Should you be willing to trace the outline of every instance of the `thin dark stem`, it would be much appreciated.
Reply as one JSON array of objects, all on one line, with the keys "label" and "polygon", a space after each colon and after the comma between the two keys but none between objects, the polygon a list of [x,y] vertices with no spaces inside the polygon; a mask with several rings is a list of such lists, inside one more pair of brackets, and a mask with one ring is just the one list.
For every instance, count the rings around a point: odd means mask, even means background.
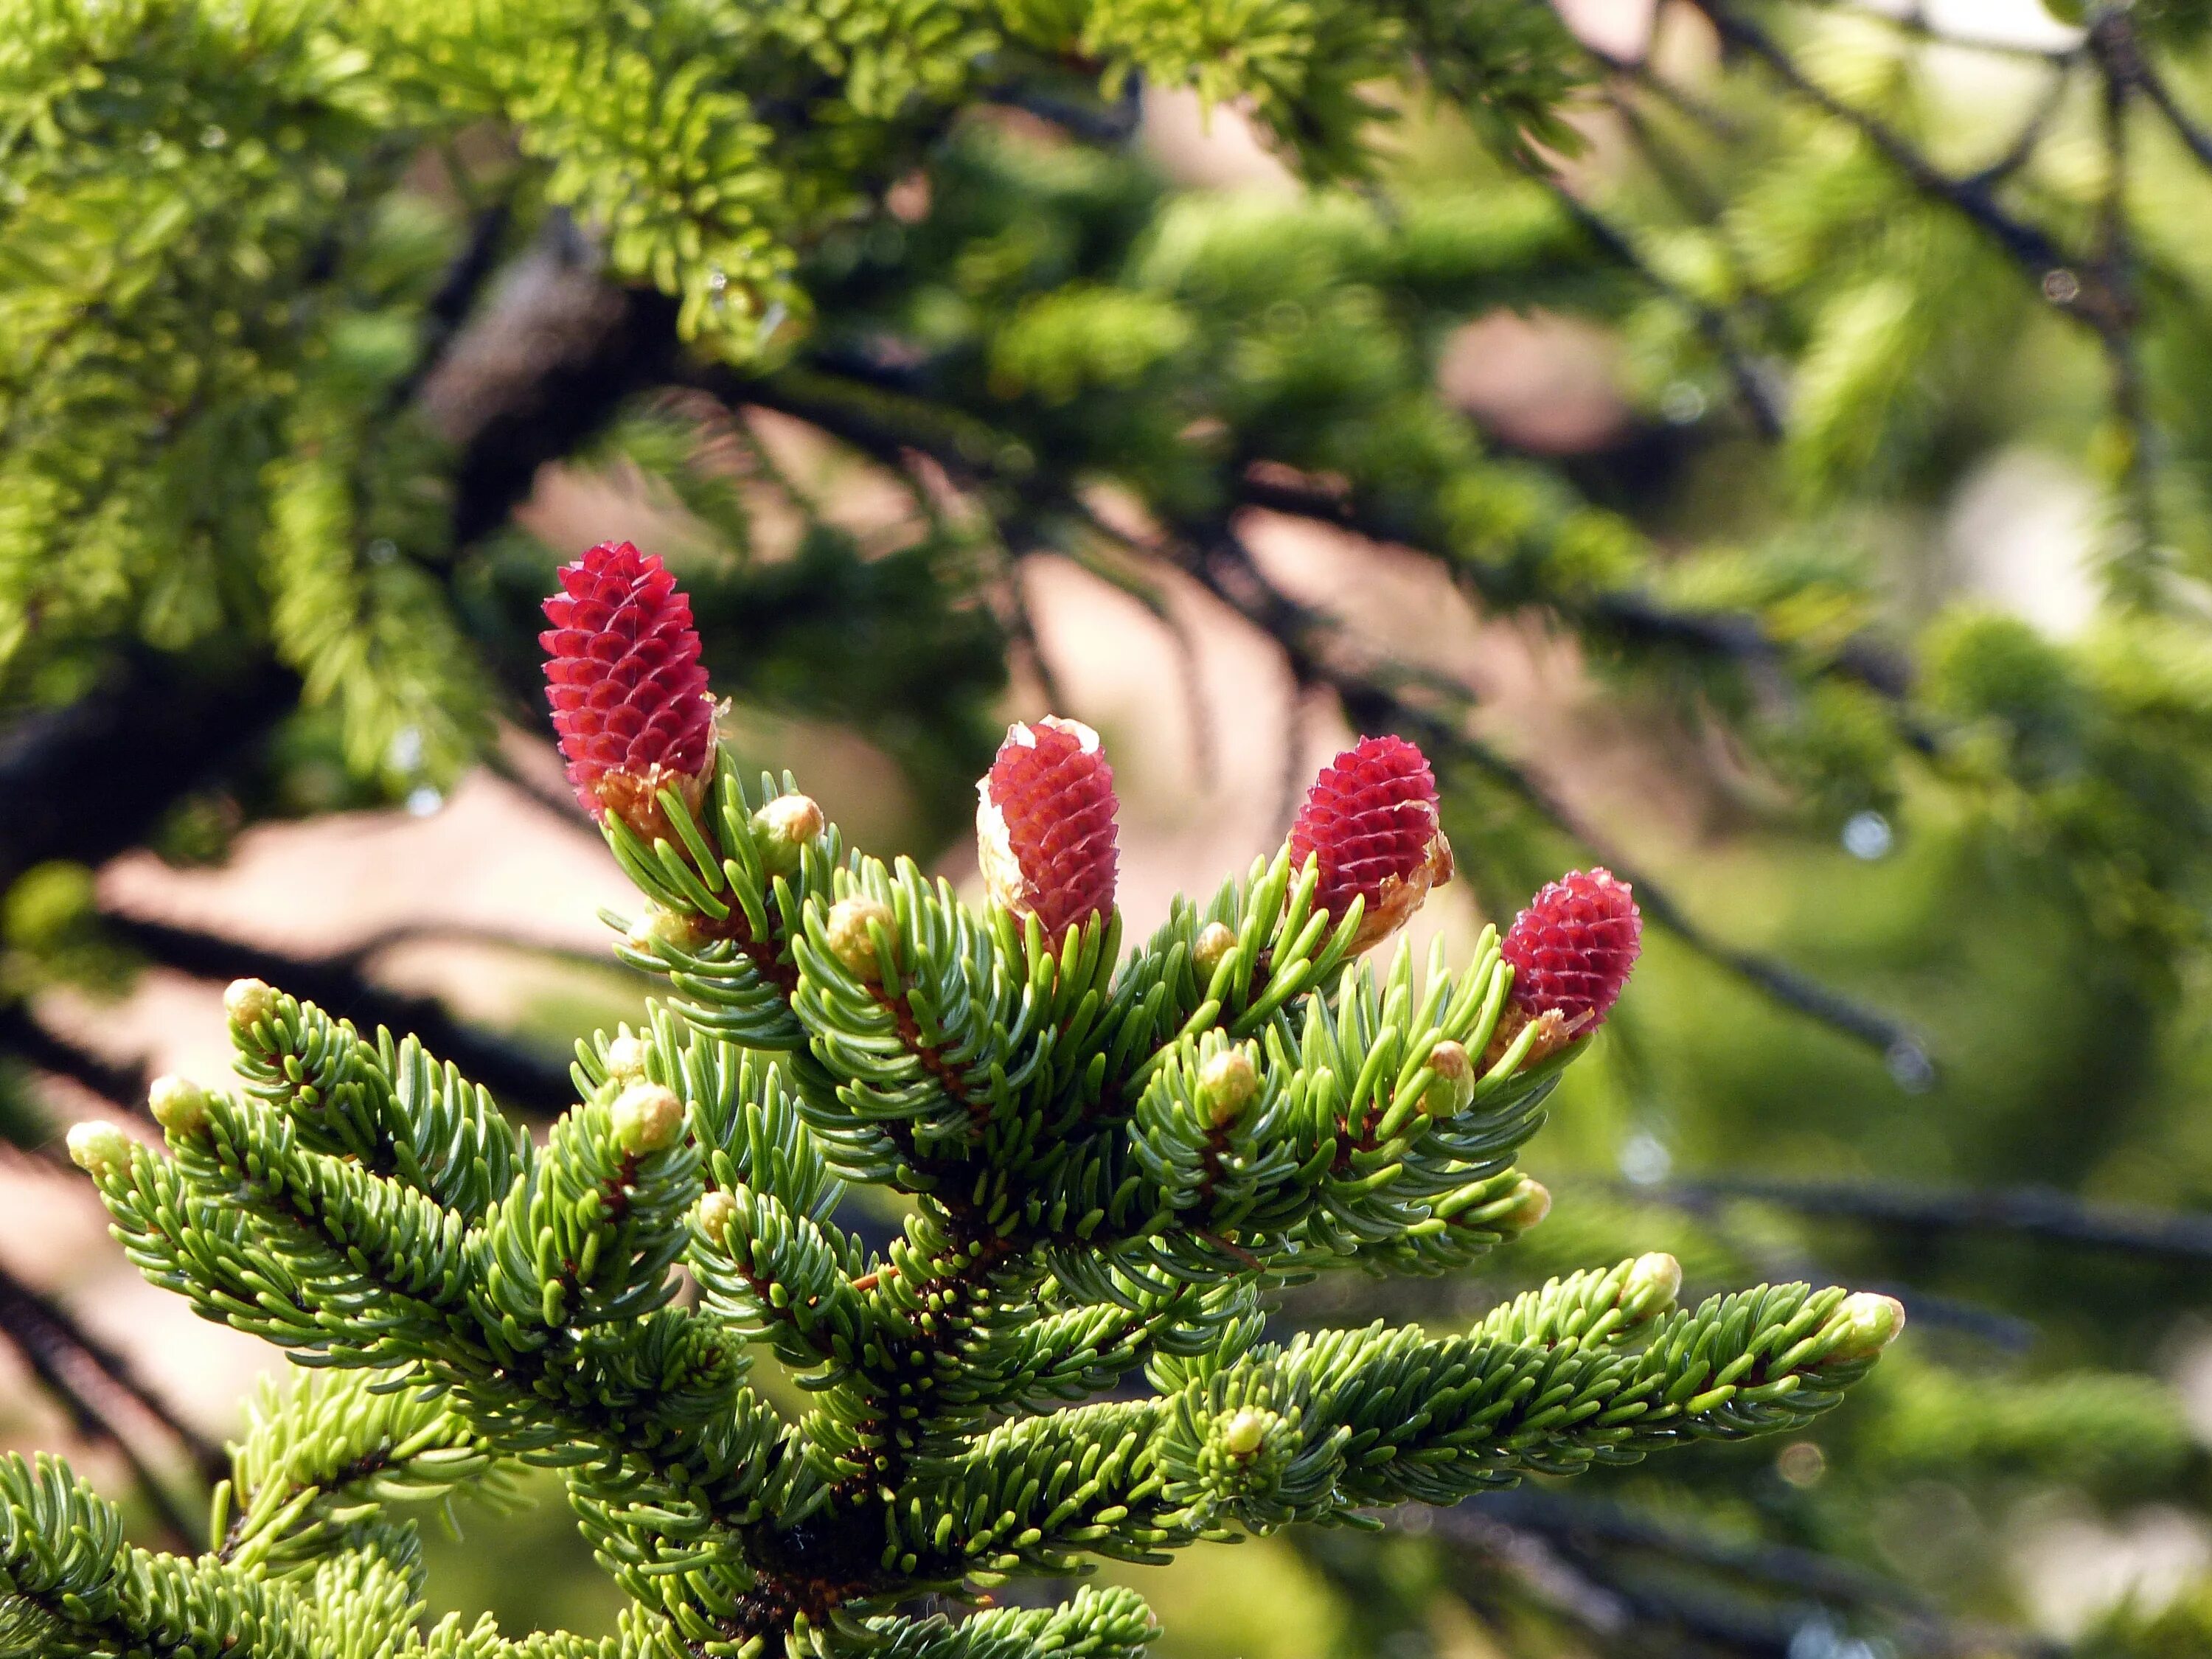
[{"label": "thin dark stem", "polygon": [[29,1007],[19,1003],[0,1004],[0,1050],[35,1070],[76,1084],[123,1110],[143,1116],[147,1115],[148,1072],[143,1062],[115,1061],[71,1042],[40,1020]]},{"label": "thin dark stem", "polygon": [[433,1054],[451,1062],[510,1104],[542,1115],[556,1115],[574,1103],[574,1086],[565,1064],[454,1017],[436,1000],[395,992],[372,981],[347,957],[301,957],[153,918],[106,911],[102,922],[121,941],[157,963],[199,979],[221,981],[255,976],[361,1025],[386,1025],[400,1035],[413,1034]]},{"label": "thin dark stem", "polygon": [[2152,450],[2155,442],[2135,332],[2139,313],[2132,241],[2125,212],[2129,176],[2128,118],[2132,72],[2140,55],[2126,15],[2115,11],[2100,18],[2089,34],[2091,49],[2100,72],[2100,110],[2106,175],[2097,216],[2097,269],[2104,299],[2094,319],[2111,384],[2114,417],[2126,435],[2120,488],[2128,519],[2128,547],[2111,565],[2116,589],[2130,597],[2144,597],[2159,542]]},{"label": "thin dark stem", "polygon": [[1638,279],[1687,314],[1727,369],[1738,398],[1761,437],[1771,441],[1780,437],[1784,428],[1780,401],[1764,372],[1736,341],[1734,325],[1729,315],[1681,288],[1647,260],[1622,232],[1552,179],[1540,181],[1587,236],[1609,256],[1632,271]]},{"label": "thin dark stem", "polygon": [[[1686,650],[1756,668],[1789,663],[1792,649],[1770,634],[1756,616],[1745,611],[1681,610],[1634,589],[1620,589],[1584,599],[1542,602],[1577,627],[1642,647]],[[1383,520],[1345,497],[1285,475],[1279,468],[1249,470],[1237,486],[1237,497],[1243,504],[1336,526],[1370,540],[1407,546],[1439,562],[1484,603],[1513,604],[1512,596],[1491,593],[1463,560],[1455,561],[1403,526]],[[1909,693],[1913,678],[1910,662],[1868,636],[1848,641],[1825,660],[1824,668],[1896,702]],[[1927,739],[1907,731],[1905,740],[1923,748]]]},{"label": "thin dark stem", "polygon": [[568,825],[598,835],[598,825],[568,788],[558,787],[544,782],[495,745],[487,748],[483,759],[487,769],[550,816]]},{"label": "thin dark stem", "polygon": [[2137,52],[2127,69],[2132,85],[2140,89],[2198,162],[2212,170],[2212,134],[2179,107],[2166,83]]},{"label": "thin dark stem", "polygon": [[1632,885],[1645,918],[1674,934],[1692,949],[1769,998],[1878,1050],[1899,1082],[1918,1091],[1934,1082],[1932,1063],[1923,1040],[1903,1021],[1855,1001],[1785,964],[1718,940],[1687,915],[1667,888],[1659,884],[1526,770],[1486,745],[1462,734],[1455,744],[1460,752],[1583,846],[1619,878]]},{"label": "thin dark stem", "polygon": [[[2079,59],[2081,46],[2046,47],[1986,36],[1966,34],[1937,27],[1917,4],[1900,14],[1860,5],[1852,5],[1841,9],[1901,33],[1928,43],[1996,56],[2007,57],[2063,65]],[[1833,9],[1835,0],[1813,0],[1814,4]]]},{"label": "thin dark stem", "polygon": [[1700,1210],[1722,1200],[1741,1200],[1771,1204],[1802,1214],[1856,1220],[1922,1231],[2013,1233],[2081,1248],[2107,1250],[2194,1264],[2212,1261],[2212,1214],[2088,1203],[2055,1189],[2033,1187],[1973,1190],[1924,1188],[1871,1182],[1802,1182],[1754,1178],[1698,1177],[1637,1190],[1642,1198]]},{"label": "thin dark stem", "polygon": [[186,1553],[194,1548],[196,1522],[118,1423],[118,1407],[132,1407],[155,1421],[176,1440],[202,1477],[212,1481],[228,1468],[225,1456],[141,1382],[125,1360],[83,1329],[65,1310],[0,1267],[0,1330],[23,1357],[35,1376],[69,1414],[77,1432],[110,1445],[122,1456],[152,1506]]},{"label": "thin dark stem", "polygon": [[[1933,1656],[2012,1654],[2056,1656],[2059,1650],[2027,1635],[1983,1626],[1952,1626],[1922,1596],[1893,1581],[1808,1551],[1783,1546],[1739,1543],[1605,1502],[1527,1487],[1476,1498],[1435,1514],[1431,1530],[1455,1548],[1495,1557],[1510,1534],[1541,1539],[1607,1596],[1620,1600],[1630,1619],[1622,1629],[1648,1635],[1653,1624],[1672,1625],[1726,1651],[1781,1657],[1796,1650],[1796,1638],[1825,1607],[1886,1614],[1907,1652]],[[1756,1601],[1700,1595],[1686,1589],[1663,1589],[1644,1574],[1621,1571],[1621,1555],[1658,1556],[1692,1569],[1741,1580],[1762,1598]],[[1796,1599],[1776,1605],[1777,1595]]]},{"label": "thin dark stem", "polygon": [[1987,190],[1996,185],[2026,166],[2045,137],[2063,106],[2071,81],[2071,59],[2062,62],[2051,76],[2043,94],[2006,149],[1989,163],[1964,178],[1961,183]]},{"label": "thin dark stem", "polygon": [[497,266],[499,253],[512,217],[510,203],[502,199],[474,214],[467,239],[447,268],[439,285],[426,304],[416,362],[387,392],[384,413],[388,417],[406,406],[443,362]]},{"label": "thin dark stem", "polygon": [[1792,58],[1763,29],[1729,10],[1721,0],[1690,0],[1709,20],[1725,44],[1759,60],[1796,97],[1854,129],[1923,196],[1950,207],[1992,239],[2032,279],[2057,308],[2088,324],[2100,301],[2077,282],[2067,283],[2071,260],[2041,229],[2008,213],[1996,203],[1990,185],[1947,174],[1889,124],[1833,96],[1804,74]]}]

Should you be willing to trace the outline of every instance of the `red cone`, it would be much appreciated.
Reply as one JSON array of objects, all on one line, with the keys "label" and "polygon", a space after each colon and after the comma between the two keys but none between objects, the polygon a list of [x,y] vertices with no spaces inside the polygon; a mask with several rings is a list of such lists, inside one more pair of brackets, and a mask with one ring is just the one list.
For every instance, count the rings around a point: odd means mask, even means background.
[{"label": "red cone", "polygon": [[1018,916],[1035,915],[1048,936],[1056,939],[1071,926],[1113,910],[1118,859],[1113,774],[1094,730],[1075,721],[1048,716],[1033,725],[1014,724],[989,771],[978,783],[977,830],[981,865],[990,899]]},{"label": "red cone", "polygon": [[1370,737],[1337,757],[1317,777],[1294,822],[1288,845],[1295,868],[1316,857],[1321,874],[1315,903],[1332,917],[1341,919],[1356,896],[1366,901],[1354,949],[1364,950],[1397,930],[1420,906],[1431,888],[1450,879],[1452,855],[1441,826],[1434,775],[1419,747],[1395,736]]},{"label": "red cone", "polygon": [[1586,872],[1575,871],[1543,888],[1518,915],[1501,944],[1502,954],[1515,969],[1513,1006],[1531,1017],[1556,1012],[1576,1032],[1596,1028],[1614,1006],[1639,955],[1642,923],[1630,886],[1599,867]]},{"label": "red cone", "polygon": [[660,560],[624,543],[596,545],[558,574],[563,592],[546,599],[543,607],[551,627],[541,634],[549,701],[570,781],[580,802],[599,818],[611,809],[647,838],[669,833],[653,796],[672,784],[696,811],[714,766],[714,708],[688,600]]}]

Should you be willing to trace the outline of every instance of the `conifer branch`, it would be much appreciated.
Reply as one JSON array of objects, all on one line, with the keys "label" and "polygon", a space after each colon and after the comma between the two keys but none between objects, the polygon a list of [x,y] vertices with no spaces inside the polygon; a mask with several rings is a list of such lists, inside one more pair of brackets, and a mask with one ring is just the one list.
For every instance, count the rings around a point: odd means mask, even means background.
[{"label": "conifer branch", "polygon": [[[1482,764],[1579,840],[1595,845],[1584,831],[1524,775],[1471,739],[1461,720],[1443,721],[1376,678],[1334,661],[1318,647],[1333,629],[1328,620],[1294,603],[1273,586],[1226,526],[1174,526],[1188,544],[1178,563],[1275,641],[1301,682],[1328,685],[1360,721],[1416,731],[1449,751]],[[975,459],[994,452],[988,441],[958,443],[950,433],[907,428],[898,417],[921,410],[911,400],[863,396],[825,376],[808,374],[764,383],[703,376],[704,386],[733,402],[756,401],[810,422],[878,459],[895,460],[911,448],[929,454],[957,478],[1006,485]],[[1758,954],[1721,945],[1696,927],[1661,891],[1653,913],[1694,948],[1777,1000],[1881,1050],[1900,1074],[1924,1081],[1928,1063],[1923,1045],[1907,1028]],[[1628,596],[1609,605],[1607,615],[1649,637],[1686,641],[1749,657],[1774,650],[1750,620],[1672,612]],[[1142,562],[1158,555],[1106,526],[1067,486],[1027,480],[1018,495],[1075,521]],[[1242,493],[1249,505],[1281,508],[1295,501],[1305,514],[1344,523],[1343,510],[1325,496],[1281,483],[1270,472],[1247,477]],[[1903,670],[1877,648],[1838,653],[1841,671],[1878,686],[1902,689]],[[1359,526],[1363,532],[1393,540],[1379,526]]]},{"label": "conifer branch", "polygon": [[2049,281],[2057,274],[2069,274],[2075,262],[2038,227],[2008,212],[1996,202],[1988,185],[1972,179],[1960,179],[1941,171],[1922,151],[1886,122],[1838,99],[1806,76],[1792,57],[1765,30],[1730,9],[1724,0],[1690,0],[1711,21],[1724,44],[1759,59],[1794,96],[1853,129],[1923,196],[1950,208],[1993,240],[2058,311],[2092,326],[2102,297],[2078,281],[2070,290]]},{"label": "conifer branch", "polygon": [[1552,196],[1591,240],[1653,290],[1686,313],[1726,368],[1738,399],[1759,438],[1771,442],[1782,436],[1787,422],[1769,368],[1754,359],[1740,341],[1733,316],[1686,291],[1645,258],[1626,232],[1571,192],[1555,179],[1546,177],[1542,181]]}]

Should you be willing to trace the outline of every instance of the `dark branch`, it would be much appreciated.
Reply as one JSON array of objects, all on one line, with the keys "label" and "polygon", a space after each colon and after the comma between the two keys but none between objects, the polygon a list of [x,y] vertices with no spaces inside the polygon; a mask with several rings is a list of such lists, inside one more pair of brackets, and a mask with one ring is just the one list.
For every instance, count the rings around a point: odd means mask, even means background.
[{"label": "dark branch", "polygon": [[159,963],[203,980],[218,981],[255,976],[361,1026],[386,1025],[400,1035],[413,1034],[433,1054],[453,1063],[508,1103],[544,1116],[556,1115],[574,1103],[574,1088],[566,1063],[457,1018],[435,1000],[396,992],[372,981],[349,957],[299,957],[228,938],[149,918],[105,911],[102,923],[124,943]]},{"label": "dark branch", "polygon": [[[1652,1624],[1670,1625],[1724,1650],[1780,1658],[1802,1650],[1797,1639],[1826,1607],[1887,1615],[1907,1652],[1941,1656],[2012,1654],[2055,1656],[2061,1650],[2031,1636],[1986,1627],[1950,1626],[1922,1596],[1890,1580],[1808,1551],[1767,1544],[1742,1544],[1639,1514],[1624,1506],[1534,1489],[1521,1488],[1482,1497],[1436,1513],[1431,1530],[1456,1548],[1486,1556],[1506,1555],[1512,1534],[1540,1538],[1601,1590],[1620,1601],[1631,1620],[1621,1630],[1647,1640]],[[1621,1555],[1656,1555],[1680,1566],[1743,1582],[1759,1598],[1717,1596],[1682,1585],[1662,1586],[1645,1574],[1624,1570]]]},{"label": "dark branch", "polygon": [[264,658],[222,672],[187,659],[141,651],[126,656],[96,690],[71,704],[22,715],[0,736],[0,890],[35,864],[64,859],[93,866],[141,842],[179,797],[221,774],[266,734],[296,703],[300,684],[292,672]]},{"label": "dark branch", "polygon": [[1729,11],[1719,0],[1690,0],[1709,19],[1725,44],[1760,61],[1793,94],[1854,129],[1923,195],[1950,207],[1994,240],[2010,258],[2024,268],[2056,307],[2087,322],[2098,300],[2085,285],[2065,287],[2050,281],[2055,273],[2068,271],[2073,263],[2063,249],[2038,228],[2009,214],[1997,204],[1990,186],[1974,179],[1954,178],[1935,166],[1918,149],[1883,120],[1841,101],[1806,76],[1787,52],[1761,28]]},{"label": "dark branch", "polygon": [[73,1042],[46,1026],[26,1005],[12,1003],[0,1006],[0,1051],[39,1072],[73,1082],[122,1109],[143,1116],[147,1112],[148,1072],[142,1061],[114,1061]]},{"label": "dark branch", "polygon": [[1762,439],[1779,439],[1785,428],[1782,410],[1770,373],[1754,361],[1736,340],[1735,327],[1729,315],[1683,289],[1643,257],[1626,234],[1553,179],[1541,180],[1568,215],[1601,250],[1693,320],[1699,332],[1726,368],[1738,397]]},{"label": "dark branch", "polygon": [[1676,1181],[1638,1191],[1641,1197],[1703,1211],[1723,1200],[1743,1200],[1771,1204],[1802,1214],[1867,1222],[1917,1231],[2012,1233],[2081,1248],[2114,1251],[2194,1264],[2212,1261],[2212,1214],[2164,1211],[2131,1206],[2092,1205],[2056,1189],[2036,1188],[1960,1190],[1920,1188],[1869,1182],[1801,1182],[1751,1178],[1712,1177]]},{"label": "dark branch", "polygon": [[118,1419],[132,1407],[160,1425],[179,1443],[201,1477],[213,1482],[227,1471],[228,1461],[221,1450],[184,1421],[137,1379],[127,1361],[84,1330],[66,1310],[0,1267],[0,1330],[23,1357],[38,1379],[63,1406],[79,1433],[112,1446],[127,1463],[151,1504],[189,1553],[198,1528]]}]

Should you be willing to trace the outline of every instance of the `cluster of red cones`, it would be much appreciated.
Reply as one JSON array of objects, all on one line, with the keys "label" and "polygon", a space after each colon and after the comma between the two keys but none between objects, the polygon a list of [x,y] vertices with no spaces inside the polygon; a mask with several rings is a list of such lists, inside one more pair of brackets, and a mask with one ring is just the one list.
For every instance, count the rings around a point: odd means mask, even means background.
[{"label": "cluster of red cones", "polygon": [[[611,812],[647,839],[668,832],[656,796],[669,787],[696,810],[715,768],[714,705],[688,599],[659,559],[625,543],[597,545],[559,574],[562,591],[546,600],[547,694],[571,782],[586,807],[602,819]],[[1049,717],[1013,726],[978,789],[978,848],[990,901],[1056,938],[1113,909],[1119,863],[1114,776],[1096,732],[1075,720]],[[1417,745],[1394,736],[1367,737],[1322,769],[1296,817],[1288,843],[1296,866],[1316,866],[1316,908],[1340,921],[1360,906],[1353,948],[1364,949],[1395,933],[1454,870],[1432,769]],[[1512,1030],[1540,1022],[1533,1052],[1547,1052],[1601,1024],[1617,1000],[1640,951],[1641,920],[1629,886],[1602,869],[1571,872],[1542,889],[1515,920],[1500,948],[1514,971]]]}]

